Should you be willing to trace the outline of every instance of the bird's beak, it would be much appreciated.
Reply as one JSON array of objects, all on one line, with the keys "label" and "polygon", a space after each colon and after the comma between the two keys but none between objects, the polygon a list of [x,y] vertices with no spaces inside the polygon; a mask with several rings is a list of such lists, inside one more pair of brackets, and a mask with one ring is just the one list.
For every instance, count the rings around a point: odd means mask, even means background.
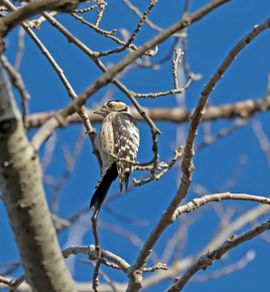
[{"label": "bird's beak", "polygon": [[101,107],[100,109],[93,112],[95,114],[99,115],[103,115],[104,113],[103,109]]}]

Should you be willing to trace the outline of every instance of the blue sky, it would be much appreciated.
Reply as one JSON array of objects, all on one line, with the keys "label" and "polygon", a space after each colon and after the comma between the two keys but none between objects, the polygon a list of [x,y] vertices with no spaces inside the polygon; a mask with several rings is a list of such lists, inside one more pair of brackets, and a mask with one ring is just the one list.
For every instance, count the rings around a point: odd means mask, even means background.
[{"label": "blue sky", "polygon": [[[229,51],[254,25],[259,24],[269,17],[270,5],[269,0],[233,0],[188,28],[188,60],[191,70],[202,75],[201,80],[194,82],[186,93],[186,104],[189,109],[194,107],[205,84],[221,63]],[[197,152],[195,159],[195,169],[193,177],[193,185],[202,185],[211,193],[221,191],[244,192],[269,196],[269,168],[249,123],[231,135]],[[120,236],[110,231],[116,228],[127,229],[144,241],[175,194],[179,175],[176,167],[160,180],[136,189],[109,204],[111,209],[125,217],[143,221],[141,226],[134,226],[116,218],[104,209],[99,216],[103,226],[100,233],[102,246],[120,255],[130,263],[134,263],[139,250]],[[270,41],[270,32],[266,31],[242,52],[224,76],[212,94],[209,102],[216,105],[263,97],[266,92],[267,79],[270,69],[269,47]],[[258,238],[246,243],[233,252],[223,261],[200,273],[208,273],[240,259],[250,250],[256,251],[256,258],[244,268],[227,276],[199,283],[191,283],[186,286],[185,291],[234,291],[238,290],[251,291],[267,291],[268,281],[269,244]],[[69,98],[63,86],[48,62],[26,35],[25,44],[26,46],[20,71],[31,95],[30,108],[31,113],[60,109],[69,103]],[[89,59],[48,24],[44,23],[36,33],[48,48],[64,71],[69,80],[78,94],[102,74]],[[59,215],[65,218],[87,205],[99,176],[98,165],[91,152],[91,144],[86,140],[72,174],[60,193]],[[158,70],[132,69],[120,79],[130,89],[140,92],[156,92],[171,89],[173,85],[170,60]],[[217,219],[213,208],[205,208],[190,228],[186,245],[181,256],[189,256],[201,250],[211,239],[218,230]],[[52,162],[46,170],[46,176],[61,177],[66,167],[63,151],[63,147],[72,149],[82,129],[78,124],[56,131],[56,144]],[[105,29],[122,28],[133,30],[139,20],[119,0],[109,2],[100,26]],[[97,35],[69,16],[61,15],[57,17],[78,37],[94,50],[102,50],[116,47],[113,43]],[[172,0],[168,1],[160,0],[150,15],[151,21],[165,28],[179,20],[183,1]],[[18,255],[13,237],[3,205],[0,204],[0,214],[2,231],[0,237],[0,262],[17,261]],[[90,211],[75,227],[61,233],[60,240],[62,247],[71,244],[88,244],[93,242],[89,219]],[[159,147],[161,160],[169,160],[175,147],[177,124],[161,122],[157,124],[163,133],[159,138]],[[151,159],[151,134],[145,123],[140,122],[141,146],[139,153],[139,162]],[[111,84],[96,93],[86,104],[93,107],[105,96],[111,96],[129,103],[126,97]],[[175,96],[167,96],[157,99],[139,100],[142,106],[153,107],[177,107]],[[75,279],[82,281],[89,281],[89,266],[79,262],[80,255],[75,262],[69,262],[75,274]],[[17,48],[17,32],[16,28],[8,37],[6,53],[11,62],[14,62]],[[155,247],[155,253],[161,255],[167,242],[178,226],[179,222],[168,229]],[[235,184],[229,189],[221,188],[239,165],[239,159],[245,159],[245,163]],[[226,209],[238,207],[234,217],[257,205],[246,203],[225,202],[221,204]],[[145,25],[134,43],[139,46],[157,34]],[[153,60],[159,60],[168,53],[173,43],[169,40],[159,46],[159,51]],[[267,112],[253,117],[261,122],[268,138],[270,117]],[[234,121],[220,121],[211,123],[212,134],[231,125]],[[113,280],[126,281],[125,276],[121,272],[104,269]],[[126,53],[106,58],[102,60],[108,65],[118,62]],[[146,291],[164,291],[173,280],[169,280]],[[209,2],[191,0],[190,13]],[[146,7],[146,1],[133,0],[133,3],[143,11]],[[52,195],[52,188],[45,183],[45,188],[49,203]],[[197,195],[191,190],[186,198],[191,199]],[[202,142],[202,126],[196,143]],[[117,191],[118,183],[114,183],[110,193]],[[95,13],[86,16],[90,21],[94,20]],[[84,234],[82,241],[76,242],[80,238],[79,233]],[[141,173],[135,173],[135,177],[140,177]],[[41,157],[44,152],[44,146],[41,150]],[[29,136],[34,133],[31,129]]]}]

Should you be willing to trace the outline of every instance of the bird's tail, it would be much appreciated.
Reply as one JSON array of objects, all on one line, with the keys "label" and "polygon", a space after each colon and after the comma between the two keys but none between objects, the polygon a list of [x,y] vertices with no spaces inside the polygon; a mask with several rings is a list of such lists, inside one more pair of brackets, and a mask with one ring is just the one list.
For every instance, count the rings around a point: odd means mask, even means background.
[{"label": "bird's tail", "polygon": [[111,167],[107,170],[105,174],[102,178],[95,191],[91,199],[90,205],[90,209],[93,206],[100,207],[105,198],[108,191],[113,181],[116,179],[118,175],[116,163],[113,163]]}]

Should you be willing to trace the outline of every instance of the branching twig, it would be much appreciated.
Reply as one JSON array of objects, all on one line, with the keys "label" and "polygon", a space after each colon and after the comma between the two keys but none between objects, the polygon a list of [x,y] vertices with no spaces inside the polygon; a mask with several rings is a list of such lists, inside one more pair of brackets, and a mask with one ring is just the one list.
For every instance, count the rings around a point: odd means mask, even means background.
[{"label": "branching twig", "polygon": [[139,93],[133,92],[133,93],[136,98],[156,98],[169,95],[181,94],[189,87],[191,83],[194,79],[194,76],[192,75],[190,76],[189,76],[188,80],[185,85],[181,88],[177,85],[178,88],[172,89],[167,91],[163,91],[154,93],[155,92],[145,93]]},{"label": "branching twig", "polygon": [[28,102],[30,98],[30,96],[28,92],[25,87],[25,85],[20,74],[19,73],[9,62],[7,58],[3,55],[1,55],[1,60],[0,60],[3,66],[8,73],[10,77],[11,82],[18,90],[21,96],[22,104],[22,116],[24,124],[25,126],[25,123],[26,117],[28,113]]},{"label": "branching twig", "polygon": [[270,228],[270,220],[268,220],[263,223],[257,226],[249,231],[242,234],[238,236],[232,236],[225,242],[220,246],[212,251],[207,252],[206,254],[201,256],[184,274],[180,279],[167,290],[167,292],[172,292],[181,291],[186,284],[195,273],[201,269],[205,269],[212,264],[217,260],[221,259],[222,256],[230,250],[262,233]]},{"label": "branching twig", "polygon": [[[50,9],[62,11],[74,9],[82,0],[45,0],[47,1],[41,0],[36,0],[28,4],[17,10],[15,10],[6,16],[0,19],[0,37],[4,37],[8,32],[16,26],[21,24],[22,22],[35,15],[39,13]],[[4,5],[9,5],[8,0],[2,0]]]},{"label": "branching twig", "polygon": [[218,202],[222,200],[241,200],[255,202],[270,205],[270,198],[262,196],[259,196],[247,194],[240,194],[225,192],[227,193],[212,194],[197,198],[177,208],[173,215],[172,220],[173,221],[175,221],[177,217],[184,213],[187,213],[192,212],[208,203],[213,202]]},{"label": "branching twig", "polygon": [[216,279],[233,273],[244,268],[252,261],[253,261],[256,255],[255,251],[251,250],[249,250],[244,257],[237,261],[224,267],[220,268],[220,269],[204,275],[197,275],[193,277],[192,281],[195,282],[201,282],[206,281],[210,279]]},{"label": "branching twig", "polygon": [[99,25],[103,16],[105,9],[107,4],[106,1],[102,0],[96,0],[97,5],[99,6],[99,10],[97,12],[97,18],[95,24],[96,27],[99,27]]},{"label": "branching twig", "polygon": [[[63,256],[66,258],[70,256],[71,255],[84,254],[88,255],[90,259],[95,260],[97,259],[97,254],[96,250],[95,245],[91,245],[87,246],[72,246],[64,250],[63,251]],[[125,261],[125,260],[109,251],[102,249],[101,248],[101,253],[102,257],[106,258],[112,262],[116,264],[124,271],[126,271],[130,265]]]},{"label": "branching twig", "polygon": [[[133,12],[134,12],[135,15],[141,19],[143,16],[143,15],[139,9],[135,6],[128,0],[122,0],[124,4],[126,4],[129,9]],[[164,29],[160,27],[155,24],[149,19],[147,18],[145,21],[146,24],[151,28],[156,31],[161,32],[164,30]],[[181,32],[179,33],[175,33],[174,35],[178,37],[181,36]]]},{"label": "branching twig", "polygon": [[[150,4],[149,5],[142,16],[136,28],[130,37],[127,41],[123,46],[113,50],[103,52],[99,52],[98,55],[98,57],[107,56],[111,54],[118,53],[122,52],[132,44],[147,18],[151,10],[155,5],[157,2],[157,0],[150,0]],[[149,56],[154,56],[157,52],[157,48],[153,50],[151,49],[150,49],[144,53]]]},{"label": "branching twig", "polygon": [[[86,20],[82,17],[74,13],[69,14],[74,17],[76,19],[80,21],[81,23],[94,30],[98,33],[113,40],[118,43],[120,42],[122,45],[122,41],[116,37],[114,35],[116,31],[117,30],[107,31],[105,30],[95,26],[95,25]],[[124,42],[123,43],[124,45]]]},{"label": "branching twig", "polygon": [[13,292],[15,292],[20,285],[25,279],[25,276],[23,275],[15,279],[8,279],[1,276],[0,277],[0,283],[2,283],[8,286],[10,290],[8,291]]},{"label": "branching twig", "polygon": [[[169,163],[166,164],[168,165],[161,166],[164,168],[157,174],[155,173],[150,176],[150,177],[140,180],[133,179],[135,186],[141,186],[154,180],[158,180],[164,175],[174,166],[178,159],[180,159],[183,153],[183,147],[181,147],[177,149],[176,148],[174,156]],[[156,169],[160,168],[159,167],[157,164]],[[152,167],[151,171],[153,169]]]},{"label": "branching twig", "polygon": [[71,12],[76,13],[82,13],[82,14],[96,9],[98,6],[96,3],[95,5],[82,9],[75,9]]}]

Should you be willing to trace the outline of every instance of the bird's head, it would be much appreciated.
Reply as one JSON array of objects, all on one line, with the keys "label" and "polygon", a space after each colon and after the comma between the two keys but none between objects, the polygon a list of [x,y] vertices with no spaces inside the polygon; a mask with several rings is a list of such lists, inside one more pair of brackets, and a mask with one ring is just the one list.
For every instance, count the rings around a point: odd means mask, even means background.
[{"label": "bird's head", "polygon": [[93,112],[96,114],[102,115],[104,117],[108,115],[109,113],[114,112],[129,112],[129,108],[128,105],[118,100],[112,100],[107,102],[98,110]]}]

